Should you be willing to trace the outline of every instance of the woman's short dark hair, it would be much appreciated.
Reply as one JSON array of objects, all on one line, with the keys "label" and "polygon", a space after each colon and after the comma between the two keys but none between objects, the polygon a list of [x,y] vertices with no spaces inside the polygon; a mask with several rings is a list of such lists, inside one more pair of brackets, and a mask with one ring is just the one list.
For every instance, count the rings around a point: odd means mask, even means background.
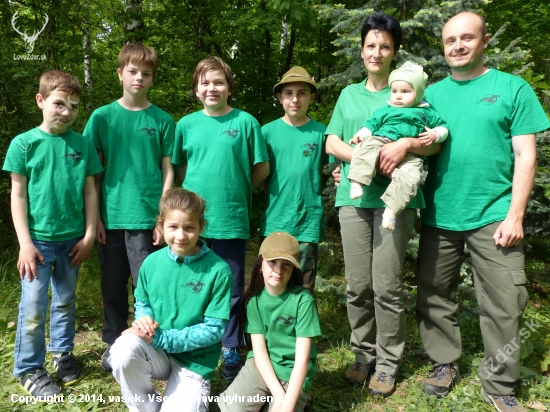
[{"label": "woman's short dark hair", "polygon": [[365,39],[369,31],[373,30],[377,31],[386,32],[390,34],[393,40],[395,53],[399,50],[402,39],[402,31],[398,20],[382,11],[380,11],[372,14],[368,17],[363,26],[361,32],[361,47],[364,46]]}]

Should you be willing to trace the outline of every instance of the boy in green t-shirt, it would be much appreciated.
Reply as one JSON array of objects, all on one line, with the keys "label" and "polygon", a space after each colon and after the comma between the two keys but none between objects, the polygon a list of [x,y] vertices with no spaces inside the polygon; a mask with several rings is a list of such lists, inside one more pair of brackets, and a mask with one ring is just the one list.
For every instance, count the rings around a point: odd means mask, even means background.
[{"label": "boy in green t-shirt", "polygon": [[42,74],[36,101],[43,113],[43,121],[40,126],[14,138],[9,147],[3,169],[12,173],[11,210],[20,248],[17,266],[21,279],[21,297],[16,335],[13,374],[28,393],[38,399],[45,400],[59,394],[62,390],[51,378],[44,368],[46,350],[45,343],[45,328],[48,305],[48,289],[51,281],[50,336],[48,351],[54,353],[53,364],[61,385],[73,385],[79,380],[80,372],[73,352],[75,329],[75,289],[79,265],[91,255],[95,235],[97,211],[97,198],[93,175],[101,172],[102,168],[93,145],[84,137],[70,129],[77,116],[82,89],[77,79],[64,71],[52,70]]},{"label": "boy in green t-shirt", "polygon": [[313,293],[316,278],[318,254],[318,243],[322,240],[324,233],[324,214],[321,185],[322,167],[329,162],[325,149],[325,134],[326,126],[308,117],[307,112],[317,95],[316,81],[302,67],[296,66],[291,68],[273,88],[275,93],[285,112],[284,116],[263,126],[262,133],[266,141],[270,163],[270,174],[264,183],[266,194],[266,204],[260,227],[261,236],[265,237],[274,232],[288,232],[300,242],[300,264],[304,279],[304,287]]},{"label": "boy in green t-shirt", "polygon": [[127,327],[128,311],[128,299],[127,282],[131,273],[133,286],[136,287],[139,270],[144,260],[160,243],[160,234],[154,229],[159,200],[162,194],[173,186],[173,172],[171,161],[175,124],[170,115],[148,101],[147,94],[154,81],[158,65],[158,59],[155,51],[139,43],[130,43],[123,47],[118,58],[118,76],[123,89],[123,95],[119,100],[95,110],[85,128],[84,135],[92,140],[106,169],[101,179],[95,180],[101,207],[97,227],[98,252],[103,303],[103,329],[102,340],[109,345],[102,358],[101,365],[107,371],[113,370],[108,362],[110,347]]},{"label": "boy in green t-shirt", "polygon": [[199,62],[193,74],[193,90],[205,108],[184,117],[177,124],[172,163],[176,164],[176,174],[185,189],[198,193],[207,203],[206,219],[207,223],[203,235],[211,249],[229,264],[233,277],[230,319],[226,326],[222,342],[222,376],[226,379],[234,379],[242,366],[238,350],[240,338],[238,331],[240,308],[244,290],[246,249],[246,243],[250,235],[250,217],[252,198],[252,188],[262,182],[270,174],[267,152],[259,123],[252,115],[228,105],[228,98],[233,92],[234,81],[231,69],[220,57],[212,56]]}]

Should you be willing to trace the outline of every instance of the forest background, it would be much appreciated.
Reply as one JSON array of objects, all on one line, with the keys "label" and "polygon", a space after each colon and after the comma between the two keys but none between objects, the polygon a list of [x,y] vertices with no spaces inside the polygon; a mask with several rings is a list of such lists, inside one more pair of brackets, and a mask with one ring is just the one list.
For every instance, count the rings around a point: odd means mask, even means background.
[{"label": "forest background", "polygon": [[[77,76],[85,87],[75,131],[81,132],[93,110],[122,96],[117,74],[117,54],[125,42],[139,40],[158,51],[160,67],[149,97],[152,102],[172,115],[175,121],[201,107],[190,87],[195,63],[212,54],[222,57],[233,69],[237,86],[229,104],[253,114],[262,125],[282,115],[282,109],[273,96],[272,87],[291,66],[302,65],[320,84],[320,94],[309,115],[327,125],[342,87],[361,80],[366,75],[359,53],[361,24],[372,11],[383,10],[399,19],[405,34],[397,65],[409,59],[424,66],[433,83],[450,74],[443,57],[440,34],[445,21],[460,10],[477,10],[485,16],[492,39],[486,52],[486,65],[519,75],[529,82],[549,113],[550,39],[550,6],[546,0],[459,0],[455,1],[411,0],[349,0],[344,5],[330,0],[3,0],[0,4],[0,155],[2,164],[10,141],[17,135],[40,124],[42,115],[35,102],[40,73],[50,69],[63,69]],[[405,270],[407,306],[407,343],[405,363],[399,375],[397,394],[385,401],[369,398],[365,390],[347,387],[340,377],[353,359],[348,345],[349,331],[345,309],[343,263],[337,218],[333,204],[334,186],[327,167],[324,192],[328,234],[321,246],[317,298],[324,334],[319,340],[320,372],[313,389],[317,410],[484,410],[475,371],[484,354],[467,250],[464,255],[460,293],[460,321],[463,331],[464,355],[461,361],[462,382],[453,398],[436,401],[420,393],[421,381],[427,372],[427,360],[418,337],[414,312],[416,290],[414,277],[418,235],[411,238]],[[540,410],[550,407],[549,354],[550,336],[550,266],[550,132],[537,134],[538,174],[525,221],[528,285],[531,298],[525,320],[536,326],[522,347],[522,385],[518,394],[524,403]],[[27,408],[9,400],[9,394],[19,392],[11,376],[14,328],[20,288],[15,268],[18,251],[9,209],[9,174],[3,172],[0,176],[0,342],[0,380],[9,383],[0,390],[0,409],[22,410]],[[77,394],[117,393],[116,385],[106,380],[97,363],[103,347],[98,337],[101,329],[97,259],[84,263],[79,280],[78,311],[82,361],[87,375],[96,378],[72,389]],[[263,204],[262,193],[257,188],[251,225],[250,262],[257,248],[257,227]],[[118,410],[119,406],[91,399],[76,410]],[[41,405],[36,409],[71,410],[70,405]],[[33,50],[23,35],[36,34]],[[225,383],[215,378],[212,389],[223,389]]]}]

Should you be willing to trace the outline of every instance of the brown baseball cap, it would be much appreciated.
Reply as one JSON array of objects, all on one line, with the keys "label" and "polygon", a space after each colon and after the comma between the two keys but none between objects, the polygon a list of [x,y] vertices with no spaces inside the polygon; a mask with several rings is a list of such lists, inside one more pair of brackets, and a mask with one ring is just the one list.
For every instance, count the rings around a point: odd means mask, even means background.
[{"label": "brown baseball cap", "polygon": [[263,259],[267,260],[284,259],[290,261],[296,268],[300,269],[300,266],[298,262],[300,251],[298,242],[294,237],[287,233],[283,232],[274,232],[265,238],[260,248],[258,255],[263,257]]},{"label": "brown baseball cap", "polygon": [[310,85],[313,93],[318,93],[317,89],[317,85],[315,81],[303,67],[298,66],[294,66],[284,74],[279,82],[273,87],[273,91],[275,94],[280,92],[281,86],[288,83],[301,82],[306,83]]}]

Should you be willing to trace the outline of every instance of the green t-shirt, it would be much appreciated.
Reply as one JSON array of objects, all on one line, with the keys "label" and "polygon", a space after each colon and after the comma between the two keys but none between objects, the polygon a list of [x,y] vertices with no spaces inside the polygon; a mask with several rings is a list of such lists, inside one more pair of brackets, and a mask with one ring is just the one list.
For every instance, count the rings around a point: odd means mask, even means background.
[{"label": "green t-shirt", "polygon": [[203,234],[204,238],[223,239],[246,239],[250,237],[249,221],[252,199],[251,168],[258,163],[269,161],[267,151],[259,124],[256,119],[244,111],[233,109],[230,113],[217,117],[207,116],[202,110],[184,117],[177,123],[174,150],[172,161],[174,164],[187,166],[183,187],[200,195],[206,202],[206,226]]},{"label": "green t-shirt", "polygon": [[[336,135],[347,144],[355,135],[363,125],[366,120],[371,117],[376,110],[385,106],[390,96],[389,86],[375,93],[365,89],[366,79],[362,82],[350,85],[342,90],[335,107],[329,124],[325,133]],[[364,188],[364,193],[361,198],[352,200],[350,196],[350,181],[345,177],[349,175],[350,163],[342,162],[342,180],[337,189],[335,207],[352,206],[364,208],[382,208],[386,206],[380,198],[386,190],[392,180],[380,174],[376,175],[370,186]],[[408,208],[424,208],[424,200],[420,187],[417,194],[409,203]]]},{"label": "green t-shirt", "polygon": [[422,221],[428,225],[449,230],[460,231],[475,229],[505,219],[510,208],[514,161],[511,137],[539,132],[550,127],[549,122],[535,94],[529,84],[519,77],[495,70],[491,70],[485,74],[469,81],[456,81],[449,77],[426,89],[426,98],[449,125],[450,135],[443,144],[439,155],[429,157],[429,171],[425,187],[426,208],[421,215]]},{"label": "green t-shirt", "polygon": [[27,218],[31,239],[45,241],[64,241],[83,236],[85,232],[85,216],[83,192],[86,177],[99,173],[103,170],[93,144],[81,135],[69,129],[66,133],[53,135],[44,132],[37,127],[15,137],[10,144],[2,170],[25,176],[27,180]]},{"label": "green t-shirt", "polygon": [[100,198],[101,216],[106,229],[125,229],[130,230],[153,229],[158,211],[158,203],[162,193],[162,158],[172,155],[175,125],[171,116],[153,104],[146,109],[137,111],[126,110],[116,101],[108,105],[99,108],[93,112],[86,126],[83,134],[92,140],[97,150],[103,152],[106,169],[103,176]]},{"label": "green t-shirt", "polygon": [[280,118],[263,126],[262,131],[267,147],[270,165],[270,174],[267,185],[265,212],[262,218],[260,229],[261,235],[266,236],[275,231],[283,231],[289,233],[301,242],[320,242],[324,234],[324,213],[322,195],[320,168],[329,161],[325,149],[325,134],[326,126],[314,120],[310,120],[307,124],[299,127],[291,126]]},{"label": "green t-shirt", "polygon": [[447,126],[443,120],[431,106],[418,106],[407,108],[388,106],[379,109],[375,111],[372,117],[367,120],[364,124],[375,136],[385,137],[393,140],[397,140],[403,137],[416,137],[421,133],[425,132],[425,127],[434,128],[439,126],[447,128]]},{"label": "green t-shirt", "polygon": [[[296,338],[301,337],[307,337],[311,338],[321,335],[319,320],[313,298],[309,292],[302,288],[298,288],[295,294],[287,290],[279,296],[271,296],[264,288],[261,293],[251,298],[247,306],[245,329],[247,333],[264,335],[271,363],[278,378],[288,382],[294,366],[296,350]],[[310,357],[307,375],[303,387],[303,391],[310,392],[313,378],[317,370],[316,358],[317,353],[315,344],[312,338]],[[248,353],[248,358],[254,358],[253,350]]]},{"label": "green t-shirt", "polygon": [[[182,329],[204,322],[204,316],[228,320],[230,313],[230,304],[232,281],[232,273],[228,265],[221,258],[211,251],[205,254],[200,258],[187,263],[179,262],[170,259],[165,248],[147,256],[140,269],[137,286],[134,295],[136,300],[150,305],[154,314],[153,318],[158,323],[161,330]],[[218,362],[220,354],[220,345],[217,343],[210,346],[186,352],[169,354],[181,365],[207,379],[211,379]]]}]

